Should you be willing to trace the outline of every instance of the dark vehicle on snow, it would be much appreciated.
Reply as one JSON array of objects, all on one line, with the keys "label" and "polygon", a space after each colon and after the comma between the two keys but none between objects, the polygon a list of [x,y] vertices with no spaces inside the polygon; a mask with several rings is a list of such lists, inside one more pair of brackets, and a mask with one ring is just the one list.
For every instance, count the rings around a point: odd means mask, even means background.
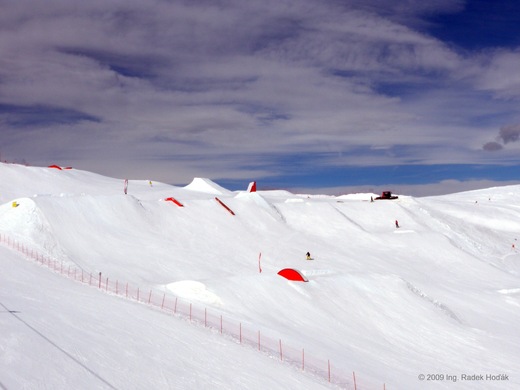
[{"label": "dark vehicle on snow", "polygon": [[391,191],[383,191],[381,195],[381,196],[374,198],[377,200],[391,200],[398,199],[398,196],[392,195]]}]

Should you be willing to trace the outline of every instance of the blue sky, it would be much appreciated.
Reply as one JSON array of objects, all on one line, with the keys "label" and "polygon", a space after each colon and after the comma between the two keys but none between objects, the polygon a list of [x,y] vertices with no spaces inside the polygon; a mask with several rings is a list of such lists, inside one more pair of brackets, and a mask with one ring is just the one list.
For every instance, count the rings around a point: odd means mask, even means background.
[{"label": "blue sky", "polygon": [[57,163],[120,178],[149,179],[175,184],[188,184],[193,177],[207,177],[231,189],[245,188],[248,182],[256,179],[259,188],[280,188],[337,194],[345,192],[387,189],[412,195],[437,194],[520,182],[520,3],[512,1],[410,0],[294,0],[238,1],[94,0],[87,2],[21,0],[16,2],[0,1],[0,159],[43,166]]}]

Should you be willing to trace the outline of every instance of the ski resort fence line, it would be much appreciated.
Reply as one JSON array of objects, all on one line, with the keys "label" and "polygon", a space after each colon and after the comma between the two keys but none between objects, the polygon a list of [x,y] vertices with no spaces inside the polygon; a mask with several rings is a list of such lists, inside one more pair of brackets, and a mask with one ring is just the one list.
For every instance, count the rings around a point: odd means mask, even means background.
[{"label": "ski resort fence line", "polygon": [[252,329],[252,324],[246,324],[238,320],[224,316],[216,311],[193,303],[168,293],[148,288],[144,289],[118,280],[114,280],[104,275],[100,272],[96,273],[86,272],[71,265],[42,254],[5,234],[0,233],[0,242],[10,248],[20,252],[30,259],[47,268],[68,278],[116,296],[150,306],[156,309],[188,320],[192,323],[208,328],[230,337],[237,342],[251,347],[268,356],[298,367],[303,371],[316,375],[331,383],[344,389],[365,390],[387,389],[386,385],[376,386],[373,382],[357,378],[355,372],[348,373],[342,367],[336,367],[330,359],[321,359],[314,356],[303,348],[297,349],[284,343],[282,339],[274,337],[271,332]]}]

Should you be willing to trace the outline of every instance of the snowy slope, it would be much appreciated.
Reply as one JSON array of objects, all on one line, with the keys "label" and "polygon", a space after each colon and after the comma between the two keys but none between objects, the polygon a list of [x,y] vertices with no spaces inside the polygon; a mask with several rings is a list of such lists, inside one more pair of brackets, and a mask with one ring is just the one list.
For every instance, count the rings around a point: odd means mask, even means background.
[{"label": "snowy slope", "polygon": [[26,261],[0,247],[2,262],[0,305],[1,340],[0,357],[0,388],[12,389],[148,389],[259,388],[259,383],[274,388],[328,388],[322,379],[300,372],[258,353],[253,349],[243,347],[223,336],[129,301],[114,297],[76,283]]},{"label": "snowy slope", "polygon": [[[186,187],[130,180],[127,195],[123,194],[123,180],[104,177],[88,172],[0,164],[0,232],[58,261],[93,274],[101,273],[149,289],[164,291],[243,322],[284,341],[295,356],[303,348],[312,356],[329,362],[346,377],[341,387],[354,388],[352,372],[356,372],[357,388],[418,389],[520,389],[517,363],[519,359],[520,255],[516,245],[520,232],[520,185],[428,198],[401,197],[396,201],[370,201],[370,194],[337,197],[290,194],[284,191],[230,192],[208,179],[197,178]],[[81,285],[28,261],[6,246],[0,246],[4,271],[1,277],[2,328],[9,329],[0,336],[0,383],[7,388],[19,388],[28,383],[37,388],[215,388],[254,389],[329,388],[326,375],[303,372],[297,363],[278,362],[251,347],[237,345],[235,340],[148,307]],[[298,269],[310,279],[308,283],[290,282],[275,274],[286,266]],[[472,375],[508,375],[508,380],[469,381]],[[419,374],[451,374],[453,379],[419,380]],[[52,350],[56,358],[42,361],[38,356]],[[173,195],[184,207],[163,200]],[[33,341],[42,344],[35,353],[30,352]],[[219,199],[235,213],[231,215],[215,198]],[[305,261],[307,250],[316,260]],[[259,273],[259,253],[263,272]]]}]

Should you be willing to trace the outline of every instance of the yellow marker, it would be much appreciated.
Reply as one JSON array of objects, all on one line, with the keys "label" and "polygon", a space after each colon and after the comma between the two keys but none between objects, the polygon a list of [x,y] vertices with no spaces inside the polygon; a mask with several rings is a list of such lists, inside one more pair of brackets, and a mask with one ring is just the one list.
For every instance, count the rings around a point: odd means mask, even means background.
[{"label": "yellow marker", "polygon": [[15,201],[12,202],[12,207],[17,207],[20,205]]}]

